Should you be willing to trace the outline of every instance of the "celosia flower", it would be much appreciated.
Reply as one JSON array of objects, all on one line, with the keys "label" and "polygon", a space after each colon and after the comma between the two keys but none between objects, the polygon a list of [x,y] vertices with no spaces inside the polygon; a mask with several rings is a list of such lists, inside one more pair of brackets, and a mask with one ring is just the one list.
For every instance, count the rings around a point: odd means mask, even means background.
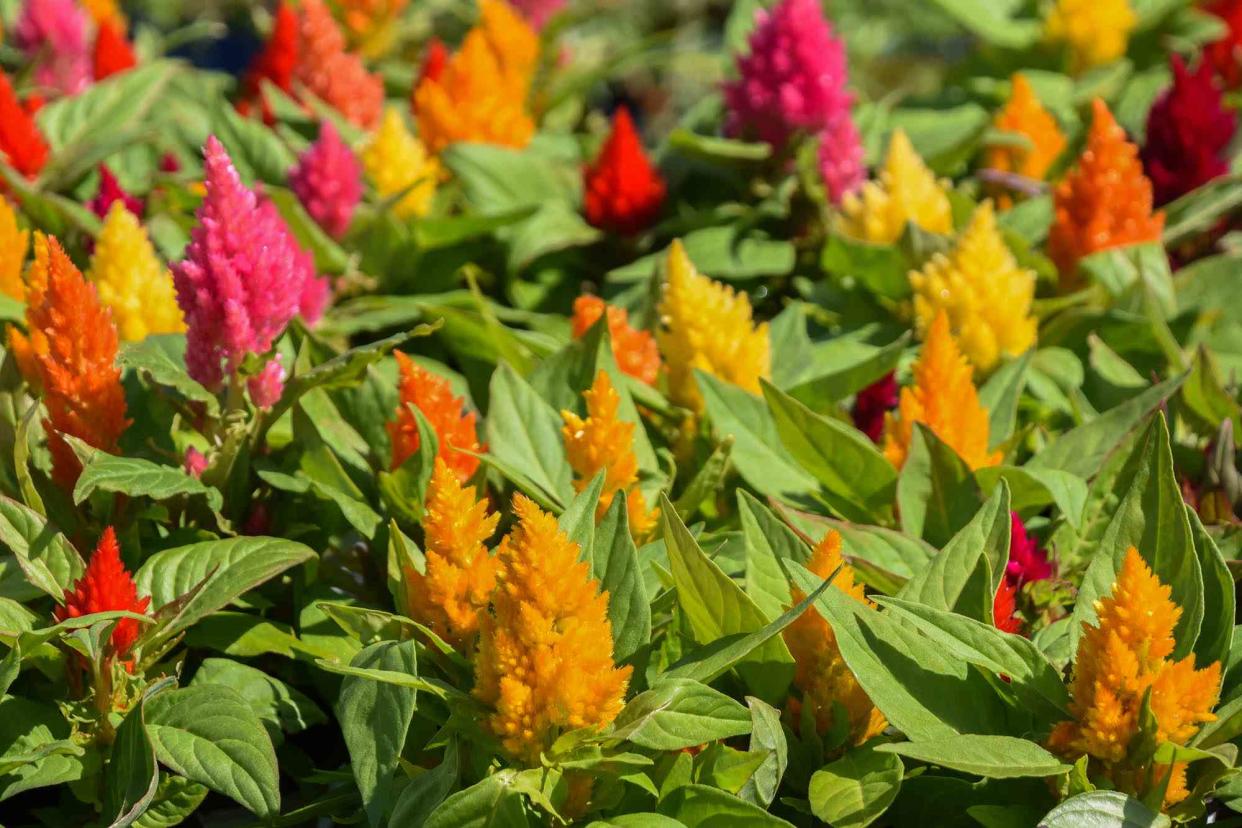
[{"label": "celosia flower", "polygon": [[362,163],[378,195],[385,200],[401,196],[392,206],[393,213],[401,218],[424,216],[430,211],[440,171],[439,161],[429,156],[422,142],[408,130],[402,117],[396,108],[389,106],[385,111],[381,125],[361,154]]},{"label": "celosia flower", "polygon": [[[884,730],[887,724],[883,715],[873,704],[842,657],[834,630],[813,605],[793,621],[782,634],[795,661],[794,685],[801,691],[801,701],[789,700],[793,721],[801,721],[801,710],[809,705],[819,734],[834,730],[835,710],[838,706],[848,719],[847,741],[851,745],[859,745]],[[841,536],[831,529],[816,546],[805,567],[825,580],[836,571],[833,585],[858,602],[869,607],[874,606],[865,595],[863,585],[855,581],[855,571],[843,560]],[[795,587],[790,601],[796,605],[807,597]]]},{"label": "celosia flower", "polygon": [[118,346],[117,331],[109,312],[90,285],[70,260],[56,239],[35,234],[35,256],[27,280],[26,336],[10,328],[10,346],[26,380],[40,388],[47,415],[43,420],[53,464],[52,475],[57,484],[71,491],[81,471],[81,463],[63,436],[69,434],[100,450],[115,454],[119,438],[128,426],[125,398],[116,361]]},{"label": "celosia flower", "polygon": [[19,228],[15,211],[7,199],[0,197],[0,292],[19,301],[25,301],[25,287],[22,277],[25,261],[29,247],[29,231]]},{"label": "celosia flower", "polygon": [[307,279],[302,254],[273,207],[262,210],[255,192],[244,186],[225,149],[213,135],[205,144],[205,197],[197,213],[198,225],[193,229],[184,259],[172,267],[177,297],[188,327],[186,361],[190,375],[210,389],[219,389],[226,375],[234,373],[248,354],[265,354],[299,309]]},{"label": "celosia flower", "polygon": [[189,446],[185,452],[183,462],[183,468],[186,473],[196,479],[200,479],[202,475],[209,466],[208,458],[198,449],[193,446]]},{"label": "celosia flower", "polygon": [[150,335],[185,331],[185,325],[177,302],[171,274],[158,259],[146,232],[135,216],[119,201],[113,204],[106,217],[96,243],[87,277],[95,284],[101,301],[110,309],[121,338],[127,341],[138,341]]},{"label": "celosia flower", "polygon": [[355,209],[362,195],[361,166],[356,156],[341,139],[338,132],[330,121],[323,121],[318,138],[300,157],[297,164],[289,174],[289,185],[307,212],[325,232],[337,239],[345,236]]},{"label": "celosia flower", "polygon": [[317,275],[313,255],[302,247],[280,213],[274,202],[265,196],[259,196],[259,221],[268,224],[285,235],[286,243],[291,252],[288,264],[296,273],[296,281],[300,286],[297,314],[307,323],[312,325],[321,319],[331,299],[331,284],[328,278]]},{"label": "celosia flower", "polygon": [[1041,104],[1024,75],[1014,74],[1011,81],[1011,94],[1007,103],[994,117],[993,126],[997,131],[1019,135],[1025,138],[1030,146],[993,145],[985,153],[985,166],[990,169],[1012,173],[1035,180],[1042,180],[1051,166],[1065,149],[1066,140],[1055,119]]},{"label": "celosia flower", "polygon": [[625,235],[634,235],[650,226],[658,216],[665,197],[665,184],[659,173],[649,161],[627,108],[622,105],[614,114],[611,132],[595,161],[584,168],[584,207],[587,220],[595,227]]},{"label": "celosia flower", "polygon": [[1022,620],[1016,615],[1016,605],[1017,585],[1006,578],[1002,578],[994,598],[993,607],[993,621],[996,628],[1004,632],[1014,634],[1020,634],[1022,630]]},{"label": "celosia flower", "polygon": [[1045,36],[1051,43],[1064,43],[1069,50],[1071,66],[1076,73],[1116,60],[1125,54],[1130,34],[1137,24],[1138,19],[1128,0],[1056,0],[1045,21]]},{"label": "celosia flower", "polygon": [[562,10],[566,4],[566,0],[514,0],[513,4],[525,17],[536,30],[541,30],[549,20]]},{"label": "celosia flower", "polygon": [[416,85],[426,78],[437,81],[442,77],[450,57],[448,49],[439,38],[434,37],[428,42]]},{"label": "celosia flower", "polygon": [[976,370],[983,373],[990,371],[1003,356],[1017,356],[1028,350],[1035,343],[1037,324],[1031,313],[1036,278],[1034,272],[1020,267],[998,232],[991,203],[986,201],[976,209],[970,222],[949,253],[937,253],[919,270],[910,273],[917,327],[923,335],[938,314],[946,313],[958,344]]},{"label": "celosia flower", "polygon": [[862,187],[866,179],[864,151],[857,128],[852,118],[847,115],[837,119],[819,133],[818,158],[820,173],[830,201],[834,206],[840,206],[847,195],[855,193]]},{"label": "celosia flower", "polygon": [[601,470],[606,473],[596,512],[597,521],[605,514],[616,494],[621,493],[625,496],[631,534],[639,538],[645,537],[654,526],[659,510],[648,509],[638,485],[638,461],[633,447],[635,423],[620,420],[619,411],[621,399],[606,372],[600,369],[591,388],[583,393],[587,414],[585,418],[565,409],[561,413],[564,424],[562,431],[568,461],[575,474],[574,487],[581,492]]},{"label": "celosia flower", "polygon": [[1223,107],[1221,91],[1215,85],[1210,66],[1205,60],[1193,74],[1188,70],[1180,56],[1172,55],[1173,84],[1153,105],[1147,118],[1146,143],[1142,152],[1144,168],[1153,185],[1155,204],[1163,205],[1229,171],[1228,147],[1235,133],[1237,122],[1235,113]]},{"label": "celosia flower", "polygon": [[395,39],[397,22],[408,0],[339,0],[337,8],[351,45],[366,57],[380,57],[391,51]]},{"label": "celosia flower", "polygon": [[468,480],[478,468],[479,459],[465,452],[481,453],[486,450],[478,441],[475,412],[464,412],[464,400],[453,395],[447,381],[416,364],[400,351],[395,354],[400,373],[399,404],[394,419],[386,425],[392,444],[392,468],[397,468],[418,450],[420,442],[415,415],[408,409],[411,405],[419,409],[435,432],[438,442],[437,457],[442,458],[462,481]]},{"label": "celosia flower", "polygon": [[581,339],[602,315],[607,315],[607,322],[613,353],[619,367],[624,373],[650,385],[655,383],[661,364],[659,351],[656,341],[648,331],[635,329],[629,323],[626,309],[607,304],[600,296],[583,295],[574,300],[572,321],[572,334],[575,339]]},{"label": "celosia flower", "polygon": [[632,668],[614,665],[607,593],[601,593],[586,562],[579,560],[580,548],[558,527],[556,519],[519,493],[512,506],[519,521],[499,545],[500,578],[491,600],[492,613],[481,613],[474,696],[493,710],[485,722],[508,754],[523,764],[537,767],[540,755],[562,732],[586,727],[603,728],[612,722],[621,709]]},{"label": "celosia flower", "polygon": [[86,205],[101,219],[107,216],[114,203],[119,202],[131,213],[135,216],[141,217],[144,207],[143,200],[125,191],[116,177],[107,165],[101,164],[98,169],[100,180],[96,194]]},{"label": "celosia flower", "polygon": [[247,379],[247,387],[251,400],[258,408],[266,410],[272,408],[280,399],[283,393],[286,373],[282,364],[282,354],[277,354],[268,361],[257,374]]},{"label": "celosia flower", "polygon": [[756,394],[760,392],[759,378],[768,376],[770,368],[770,346],[767,323],[754,324],[749,297],[698,273],[678,239],[669,248],[666,266],[666,284],[660,306],[662,326],[657,338],[668,367],[669,394],[672,400],[697,412],[702,410],[703,401],[692,372],[699,369]]},{"label": "celosia flower", "polygon": [[1084,150],[1075,169],[1070,171],[1055,190],[1055,216],[1047,242],[1048,253],[1059,269],[1063,287],[1075,285],[1077,266],[1080,259],[1100,250],[1143,242],[1160,240],[1164,224],[1164,214],[1152,212],[1153,195],[1151,183],[1143,173],[1136,146],[1130,143],[1102,100],[1093,101],[1093,120]]},{"label": "celosia flower", "polygon": [[539,37],[520,15],[504,0],[479,0],[480,17],[477,29],[483,34],[496,58],[508,91],[524,98],[528,92],[539,55]]},{"label": "celosia flower", "polygon": [[1210,63],[1227,88],[1235,88],[1242,80],[1242,0],[1217,0],[1202,6],[1203,11],[1216,16],[1225,24],[1226,32],[1219,40],[1207,45],[1203,49],[1204,59]]},{"label": "celosia flower", "polygon": [[114,22],[108,21],[100,24],[97,32],[92,55],[93,78],[97,81],[128,70],[137,65],[137,58],[130,43],[125,36],[123,28]]},{"label": "celosia flower", "polygon": [[298,52],[295,76],[311,93],[339,111],[350,122],[367,129],[375,127],[382,115],[384,99],[383,79],[368,72],[359,56],[346,51],[344,37],[322,0],[302,0]]},{"label": "celosia flower", "polygon": [[914,386],[901,389],[898,417],[888,416],[884,454],[896,468],[904,466],[913,435],[914,423],[922,423],[962,458],[971,469],[997,465],[1002,457],[1002,451],[988,452],[989,428],[988,412],[979,403],[970,365],[961,354],[951,335],[947,314],[940,312],[929,327],[921,353],[913,368]]},{"label": "celosia flower", "polygon": [[883,437],[885,420],[887,413],[897,407],[899,399],[899,388],[894,372],[890,371],[883,377],[865,388],[857,394],[851,412],[851,417],[856,428],[865,434],[875,443],[879,443]]},{"label": "celosia flower", "polygon": [[[74,585],[73,590],[64,594],[61,604],[54,609],[53,616],[58,622],[95,613],[123,611],[146,616],[151,597],[139,598],[134,580],[123,564],[114,529],[110,525],[104,531],[83,575]],[[115,623],[109,639],[112,654],[122,658],[129,653],[141,631],[141,621],[131,618],[121,618]]]},{"label": "celosia flower", "polygon": [[1007,580],[1018,586],[1025,583],[1049,579],[1053,576],[1053,568],[1045,551],[1040,548],[1036,539],[1029,535],[1017,512],[1011,512],[1011,534],[1010,553],[1005,575]]},{"label": "celosia flower", "polygon": [[406,569],[408,614],[460,649],[469,650],[478,629],[480,612],[486,611],[496,582],[498,560],[489,554],[485,544],[495,531],[500,514],[488,514],[487,499],[478,497],[473,487],[465,486],[442,458],[437,458],[426,495],[426,508],[423,520],[425,559],[425,573]]},{"label": "celosia flower", "polygon": [[100,27],[111,25],[123,32],[127,24],[126,17],[120,8],[117,0],[81,0],[81,5],[95,24]]},{"label": "celosia flower", "polygon": [[85,88],[91,82],[91,57],[86,35],[88,19],[74,0],[25,0],[14,31],[15,43],[34,64],[34,79],[41,87],[59,94],[73,95]]},{"label": "celosia flower", "polygon": [[297,14],[288,0],[281,0],[276,9],[272,30],[264,47],[253,60],[241,82],[242,96],[238,104],[239,110],[246,114],[255,101],[262,101],[265,120],[271,124],[275,120],[268,104],[262,100],[262,84],[265,80],[288,95],[293,95],[293,77],[298,64],[299,50],[299,23]]},{"label": "celosia flower", "polygon": [[48,147],[37,127],[32,116],[20,103],[7,75],[0,71],[0,157],[18,172],[30,179],[34,179],[42,169],[48,158]]},{"label": "celosia flower", "polygon": [[947,193],[949,188],[948,181],[938,181],[914,149],[904,131],[898,129],[892,135],[884,164],[876,180],[865,183],[860,190],[844,196],[835,226],[838,231],[859,240],[887,245],[900,238],[908,222],[931,232],[945,234],[952,232],[952,215]]},{"label": "celosia flower", "polygon": [[1212,711],[1220,692],[1221,666],[1218,661],[1196,671],[1193,654],[1175,662],[1170,659],[1175,647],[1173,631],[1183,611],[1171,599],[1171,587],[1162,584],[1133,546],[1127,552],[1110,596],[1096,602],[1097,625],[1084,625],[1076,657],[1069,710],[1074,719],[1057,725],[1049,738],[1049,748],[1071,760],[1085,754],[1092,758],[1093,770],[1109,778],[1116,789],[1141,797],[1172,774],[1164,802],[1170,805],[1186,795],[1184,767],[1150,767],[1150,757],[1134,757],[1129,747],[1139,728],[1144,699],[1150,692],[1150,710],[1156,724],[1155,743],[1187,744],[1203,723],[1215,720]]}]

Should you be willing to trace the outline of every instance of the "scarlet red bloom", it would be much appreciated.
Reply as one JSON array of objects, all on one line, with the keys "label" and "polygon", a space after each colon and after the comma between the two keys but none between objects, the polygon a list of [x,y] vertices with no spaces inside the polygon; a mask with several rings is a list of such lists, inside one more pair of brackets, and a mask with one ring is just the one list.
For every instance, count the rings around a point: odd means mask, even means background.
[{"label": "scarlet red bloom", "polygon": [[418,79],[415,84],[416,88],[425,78],[434,81],[439,81],[443,75],[450,56],[448,49],[440,39],[433,37],[428,44]]},{"label": "scarlet red bloom", "polygon": [[[262,101],[262,81],[267,81],[285,93],[292,94],[292,82],[299,55],[298,17],[288,0],[282,0],[275,13],[272,30],[262,51],[255,57],[242,81],[242,99],[238,107],[244,112],[257,101]],[[275,120],[268,104],[263,100],[264,119],[269,122]]]},{"label": "scarlet red bloom", "polygon": [[113,203],[117,201],[122,201],[126,209],[137,217],[141,217],[144,209],[143,200],[124,190],[119,181],[107,165],[99,165],[100,182],[96,195],[88,203],[88,207],[101,219],[107,215]]},{"label": "scarlet red bloom", "polygon": [[418,450],[420,443],[417,421],[409,406],[418,408],[435,431],[439,444],[437,453],[463,482],[473,475],[479,464],[478,458],[465,452],[484,452],[477,438],[476,415],[472,412],[463,414],[464,400],[453,395],[447,381],[416,364],[403,353],[397,352],[396,357],[400,372],[399,405],[395,418],[386,425],[392,442],[392,468],[397,468]]},{"label": "scarlet red bloom", "polygon": [[612,131],[595,162],[585,168],[585,210],[588,221],[596,227],[626,235],[633,235],[647,228],[658,216],[665,197],[665,183],[646,155],[628,110],[620,106],[614,115]]},{"label": "scarlet red bloom", "polygon": [[1009,560],[1006,570],[1006,580],[1012,582],[1015,587],[1028,582],[1050,579],[1053,575],[1053,568],[1044,550],[1039,547],[1037,540],[1029,535],[1017,512],[1011,512],[1011,539]]},{"label": "scarlet red bloom", "polygon": [[1145,145],[1141,155],[1146,172],[1153,184],[1155,203],[1161,206],[1228,172],[1227,150],[1237,127],[1236,115],[1222,106],[1222,96],[1213,79],[1211,66],[1205,61],[1191,74],[1179,55],[1174,55],[1171,60],[1174,84],[1153,104],[1148,116]]},{"label": "scarlet red bloom", "polygon": [[1227,30],[1220,40],[1206,46],[1203,51],[1205,60],[1209,62],[1228,88],[1237,87],[1242,80],[1242,0],[1217,0],[1204,6],[1205,11],[1219,18],[1225,23]]},{"label": "scarlet red bloom", "polygon": [[49,150],[30,113],[21,105],[6,74],[0,70],[0,154],[9,165],[28,178],[35,178],[47,161]]},{"label": "scarlet red bloom", "polygon": [[891,371],[883,377],[862,390],[857,394],[851,414],[855,427],[877,444],[882,441],[886,414],[897,407],[899,402],[899,389],[894,372]]},{"label": "scarlet red bloom", "polygon": [[105,21],[99,26],[93,50],[93,76],[97,81],[132,68],[137,64],[137,58],[123,31],[112,21]]},{"label": "scarlet red bloom", "polygon": [[579,339],[606,313],[613,353],[618,365],[624,373],[648,384],[654,384],[659,372],[661,364],[658,346],[654,338],[649,332],[631,327],[626,309],[606,304],[602,298],[583,294],[574,301],[572,328],[573,338]]},{"label": "scarlet red bloom", "polygon": [[1003,578],[994,599],[993,614],[994,625],[1001,631],[1014,634],[1021,634],[1022,626],[1021,619],[1016,616],[1016,598],[1017,586],[1006,578]]},{"label": "scarlet red bloom", "polygon": [[[116,611],[124,611],[146,615],[151,597],[139,598],[134,580],[124,566],[120,556],[120,550],[113,527],[107,527],[91,557],[84,575],[75,583],[73,591],[64,593],[63,604],[54,610],[54,617],[58,622],[94,613]],[[110,639],[111,647],[115,655],[124,657],[132,647],[141,630],[138,619],[122,618],[115,624]]]}]

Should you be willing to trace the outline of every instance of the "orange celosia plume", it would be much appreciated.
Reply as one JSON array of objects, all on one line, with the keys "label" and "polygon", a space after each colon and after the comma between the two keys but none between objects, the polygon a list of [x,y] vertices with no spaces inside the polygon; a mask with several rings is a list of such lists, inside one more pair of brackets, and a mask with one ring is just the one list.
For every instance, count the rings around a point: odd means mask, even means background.
[{"label": "orange celosia plume", "polygon": [[476,428],[476,416],[473,412],[463,413],[464,400],[453,395],[447,381],[416,364],[403,353],[397,352],[396,357],[400,372],[399,403],[395,418],[386,425],[392,442],[392,468],[397,468],[418,450],[420,440],[415,415],[409,409],[410,404],[419,409],[435,431],[439,443],[437,455],[464,481],[473,475],[479,464],[479,459],[464,451],[480,452],[486,450],[479,444]]},{"label": "orange celosia plume", "polygon": [[427,625],[443,638],[463,650],[478,629],[480,610],[486,610],[496,579],[498,563],[488,552],[485,543],[495,531],[499,514],[488,515],[486,499],[478,499],[473,487],[464,486],[443,459],[437,458],[427,493],[424,521],[426,572],[407,571],[408,614]]},{"label": "orange celosia plume", "polygon": [[1153,195],[1151,182],[1144,174],[1137,147],[1128,140],[1102,100],[1093,101],[1093,118],[1086,147],[1076,166],[1055,190],[1055,216],[1048,238],[1048,253],[1059,269],[1063,288],[1074,288],[1079,259],[1104,249],[1144,242],[1160,241],[1165,218],[1162,212],[1152,213]]},{"label": "orange celosia plume", "polygon": [[295,76],[310,92],[336,109],[348,120],[368,130],[378,125],[383,112],[384,92],[382,79],[368,72],[358,55],[346,51],[344,36],[322,0],[301,0],[300,36]]},{"label": "orange celosia plume", "polygon": [[625,493],[631,533],[636,537],[644,537],[654,527],[657,511],[647,509],[642,493],[638,490],[638,462],[633,447],[635,423],[621,420],[619,416],[620,397],[606,372],[600,370],[591,388],[583,393],[588,415],[585,419],[570,411],[561,411],[565,424],[562,431],[569,463],[575,473],[575,487],[581,492],[601,470],[606,474],[597,510],[597,520],[607,511],[615,494]]},{"label": "orange celosia plume", "polygon": [[914,423],[922,423],[962,457],[972,470],[1000,463],[1002,452],[988,452],[989,432],[988,412],[980,405],[977,392],[972,380],[972,369],[952,338],[947,314],[942,310],[935,318],[928,330],[921,354],[913,369],[915,385],[902,389],[897,417],[888,416],[884,454],[898,469],[904,465],[913,435]]},{"label": "orange celosia plume", "polygon": [[72,490],[82,466],[63,435],[73,436],[102,451],[116,453],[118,440],[128,425],[125,398],[116,361],[119,337],[110,313],[99,300],[95,290],[72,263],[55,238],[35,234],[35,259],[28,275],[27,336],[10,328],[10,345],[27,382],[40,387],[47,414],[44,423],[53,462],[53,477],[60,486]]},{"label": "orange celosia plume", "polygon": [[[991,169],[1013,173],[1036,180],[1042,180],[1053,163],[1065,149],[1066,139],[1055,119],[1041,104],[1024,75],[1016,73],[1011,80],[1012,90],[1009,101],[996,115],[992,125],[999,131],[1023,136],[1029,143],[1029,147],[1013,146],[993,146],[986,153],[985,166]],[[1008,205],[1005,198],[1001,206]]]},{"label": "orange celosia plume", "polygon": [[1131,743],[1140,730],[1144,698],[1149,698],[1150,711],[1155,721],[1155,743],[1185,744],[1204,723],[1216,719],[1212,712],[1220,690],[1221,666],[1218,661],[1196,671],[1193,654],[1175,662],[1170,659],[1175,647],[1173,631],[1183,611],[1171,599],[1171,588],[1161,583],[1135,548],[1129,548],[1110,596],[1097,602],[1097,626],[1085,625],[1079,645],[1072,684],[1070,710],[1075,719],[1059,724],[1049,737],[1049,747],[1066,758],[1091,757],[1097,770],[1121,790],[1141,797],[1168,778],[1164,802],[1171,805],[1186,795],[1184,765],[1165,766],[1153,765],[1149,756],[1132,756]]},{"label": "orange celosia plume", "polygon": [[492,612],[481,614],[474,695],[493,710],[486,723],[512,758],[535,767],[541,755],[563,731],[587,727],[602,728],[613,721],[622,708],[632,668],[615,666],[607,593],[601,593],[587,563],[579,560],[580,548],[558,527],[556,519],[519,493],[513,499],[518,522],[496,551],[501,565],[500,579],[492,598]]},{"label": "orange celosia plume", "polygon": [[[849,720],[847,740],[852,745],[861,744],[884,729],[887,721],[872,703],[843,659],[833,629],[813,606],[797,618],[784,630],[783,636],[796,663],[794,683],[803,695],[800,702],[790,699],[790,711],[795,721],[799,720],[801,710],[809,705],[819,734],[832,730],[835,705],[840,705]],[[843,560],[841,536],[831,529],[815,548],[806,567],[821,578],[827,578],[840,567],[832,584],[854,599],[868,606],[874,606],[865,595],[862,584],[856,582],[853,569]],[[794,587],[791,600],[795,605],[805,599],[806,595]]]},{"label": "orange celosia plume", "polygon": [[581,339],[601,316],[606,314],[613,353],[619,367],[624,373],[650,385],[656,381],[661,365],[660,355],[655,338],[647,331],[633,328],[629,323],[627,310],[611,305],[597,296],[583,295],[576,299],[573,306],[572,333],[575,339]]}]

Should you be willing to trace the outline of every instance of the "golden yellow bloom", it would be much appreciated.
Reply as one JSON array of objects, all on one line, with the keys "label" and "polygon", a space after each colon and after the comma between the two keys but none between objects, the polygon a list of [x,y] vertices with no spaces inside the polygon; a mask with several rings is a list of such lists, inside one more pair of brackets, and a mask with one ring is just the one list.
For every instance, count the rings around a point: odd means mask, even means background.
[{"label": "golden yellow bloom", "polygon": [[25,301],[25,287],[22,276],[25,261],[29,248],[29,231],[19,229],[14,209],[7,199],[0,196],[0,292],[15,299]]},{"label": "golden yellow bloom", "polygon": [[121,10],[117,0],[81,0],[81,5],[97,26],[110,22],[123,33],[127,27],[127,22],[124,14]]},{"label": "golden yellow bloom", "polygon": [[380,197],[386,199],[393,198],[404,192],[392,209],[399,218],[423,216],[429,212],[440,172],[439,162],[428,154],[422,142],[408,130],[402,117],[396,107],[388,106],[385,111],[381,124],[362,153],[361,160],[368,176]]},{"label": "golden yellow bloom", "polygon": [[761,392],[759,380],[770,373],[770,345],[767,323],[755,324],[748,296],[698,273],[678,239],[670,247],[666,265],[666,287],[659,307],[663,327],[656,336],[668,367],[669,395],[674,402],[700,413],[703,402],[692,372],[699,369],[754,393]]},{"label": "golden yellow bloom", "polygon": [[525,17],[503,0],[481,0],[479,26],[497,60],[502,75],[511,93],[524,99],[528,95],[539,53],[539,37],[527,21]]},{"label": "golden yellow bloom", "polygon": [[991,169],[1013,173],[1036,180],[1042,180],[1053,163],[1065,149],[1066,139],[1055,119],[1041,104],[1024,75],[1015,73],[1011,82],[1011,95],[1008,102],[996,115],[992,125],[999,131],[1024,136],[1030,143],[1029,147],[1007,146],[993,146],[986,151],[985,166]]},{"label": "golden yellow bloom", "polygon": [[929,231],[943,234],[952,233],[952,215],[947,193],[950,185],[947,181],[937,179],[914,149],[903,130],[899,129],[893,133],[884,163],[877,180],[869,181],[859,190],[845,195],[835,222],[837,231],[859,240],[879,244],[889,244],[900,238],[908,222]]},{"label": "golden yellow bloom", "polygon": [[943,311],[948,315],[952,332],[958,344],[976,370],[985,373],[991,370],[1003,355],[1016,356],[1028,350],[1035,343],[1037,322],[1030,314],[1035,286],[1035,274],[1019,266],[998,232],[991,203],[985,201],[975,212],[969,225],[957,240],[950,254],[936,253],[921,269],[910,273],[918,329],[923,336],[937,315]]},{"label": "golden yellow bloom", "polygon": [[902,389],[897,417],[887,415],[884,454],[896,468],[902,468],[907,457],[915,423],[922,423],[959,454],[971,469],[996,465],[1002,459],[1002,451],[988,452],[989,430],[988,412],[980,405],[970,366],[960,352],[951,335],[947,315],[941,310],[929,327],[921,353],[914,367],[914,386]]},{"label": "golden yellow bloom", "polygon": [[583,418],[568,410],[560,412],[565,424],[562,431],[569,462],[575,474],[575,487],[581,492],[601,470],[605,471],[605,479],[596,514],[598,521],[611,505],[614,495],[620,492],[626,493],[628,518],[631,532],[635,537],[645,537],[654,526],[658,513],[657,509],[648,510],[638,486],[638,463],[633,447],[634,423],[624,421],[619,418],[620,397],[606,372],[600,370],[591,388],[584,392],[588,416]]},{"label": "golden yellow bloom", "polygon": [[409,616],[425,624],[447,641],[464,650],[471,641],[479,626],[479,612],[486,609],[496,581],[498,561],[488,553],[485,543],[495,531],[499,514],[488,515],[486,499],[479,499],[474,489],[463,484],[442,458],[437,458],[427,491],[425,515],[423,521],[426,566],[424,575],[409,569],[406,573]]},{"label": "golden yellow bloom", "polygon": [[369,58],[380,57],[390,52],[394,44],[398,20],[409,0],[336,0],[337,15],[342,23],[352,48]]},{"label": "golden yellow bloom", "polygon": [[127,209],[121,200],[113,203],[104,220],[86,277],[96,285],[101,302],[111,310],[121,338],[127,341],[138,341],[149,335],[181,332],[186,329],[181,310],[177,303],[171,272],[161,264],[147,235],[136,216]]},{"label": "golden yellow bloom", "polygon": [[1080,72],[1116,60],[1125,54],[1129,36],[1139,21],[1128,0],[1056,0],[1045,22],[1045,37],[1051,43],[1065,43],[1069,51],[1073,71]]},{"label": "golden yellow bloom", "polygon": [[1156,723],[1156,741],[1184,744],[1198,731],[1201,724],[1216,719],[1211,711],[1218,699],[1221,675],[1220,662],[1195,671],[1193,654],[1173,663],[1169,658],[1174,649],[1173,631],[1183,611],[1171,599],[1171,588],[1161,583],[1134,547],[1129,549],[1109,597],[1097,601],[1097,626],[1084,626],[1070,688],[1072,721],[1059,723],[1049,738],[1049,747],[1069,760],[1087,754],[1119,790],[1141,796],[1172,773],[1164,802],[1170,805],[1186,795],[1184,766],[1151,766],[1148,758],[1128,756],[1131,740],[1138,732],[1144,697],[1150,690],[1150,709]]},{"label": "golden yellow bloom", "polygon": [[[834,703],[842,706],[849,719],[848,743],[857,746],[883,730],[887,723],[883,715],[872,703],[843,659],[832,628],[813,606],[785,628],[783,635],[796,664],[794,684],[802,693],[801,703],[791,698],[789,708],[794,722],[800,721],[802,707],[809,705],[814,714],[817,730],[821,735],[833,728]],[[875,606],[866,598],[862,584],[856,582],[853,569],[843,560],[841,536],[831,529],[814,549],[806,568],[825,579],[841,566],[832,584],[866,606]],[[795,605],[805,599],[805,594],[794,588],[791,600]]]},{"label": "golden yellow bloom", "polygon": [[613,660],[611,625],[607,617],[608,597],[591,577],[587,563],[578,560],[580,550],[557,525],[556,519],[519,493],[512,504],[519,521],[497,548],[501,566],[500,581],[492,597],[492,612],[481,615],[474,696],[494,709],[486,723],[512,757],[527,765],[538,765],[540,755],[562,732],[583,727],[603,728],[621,711],[631,671],[629,666],[617,668]]}]

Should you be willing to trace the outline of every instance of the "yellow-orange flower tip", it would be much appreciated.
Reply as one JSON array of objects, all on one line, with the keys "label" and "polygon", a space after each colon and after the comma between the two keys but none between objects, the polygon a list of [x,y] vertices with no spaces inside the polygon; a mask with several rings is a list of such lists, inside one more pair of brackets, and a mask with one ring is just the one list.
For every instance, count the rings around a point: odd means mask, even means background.
[{"label": "yellow-orange flower tip", "polygon": [[862,241],[880,244],[889,244],[899,239],[909,222],[931,232],[945,234],[951,233],[953,228],[951,207],[948,197],[950,186],[947,181],[937,179],[918,154],[903,130],[898,129],[892,135],[884,164],[876,180],[868,181],[859,189],[844,196],[840,209],[834,220],[837,232]]},{"label": "yellow-orange flower tip", "polygon": [[478,441],[475,412],[465,412],[463,399],[453,395],[448,381],[418,365],[402,352],[395,352],[399,373],[399,402],[394,418],[386,426],[392,442],[392,468],[397,468],[418,450],[420,443],[417,421],[409,406],[413,406],[420,410],[436,434],[439,443],[437,456],[444,459],[462,481],[468,480],[478,468],[480,460],[469,452],[481,453],[487,449]]},{"label": "yellow-orange flower tip", "polygon": [[29,232],[19,228],[15,211],[7,199],[0,195],[0,292],[21,302],[25,296],[25,287],[22,276],[30,241]]},{"label": "yellow-orange flower tip", "polygon": [[1125,54],[1130,35],[1139,21],[1128,0],[1055,0],[1045,21],[1045,37],[1051,43],[1064,44],[1069,52],[1071,67],[1074,72],[1080,72],[1114,61]]},{"label": "yellow-orange flower tip", "polygon": [[985,154],[985,166],[990,169],[1017,174],[1034,180],[1043,180],[1049,169],[1065,149],[1066,139],[1056,120],[1041,104],[1025,76],[1019,73],[1012,76],[1010,99],[994,118],[993,125],[997,131],[1024,136],[1030,146],[991,146]]}]

